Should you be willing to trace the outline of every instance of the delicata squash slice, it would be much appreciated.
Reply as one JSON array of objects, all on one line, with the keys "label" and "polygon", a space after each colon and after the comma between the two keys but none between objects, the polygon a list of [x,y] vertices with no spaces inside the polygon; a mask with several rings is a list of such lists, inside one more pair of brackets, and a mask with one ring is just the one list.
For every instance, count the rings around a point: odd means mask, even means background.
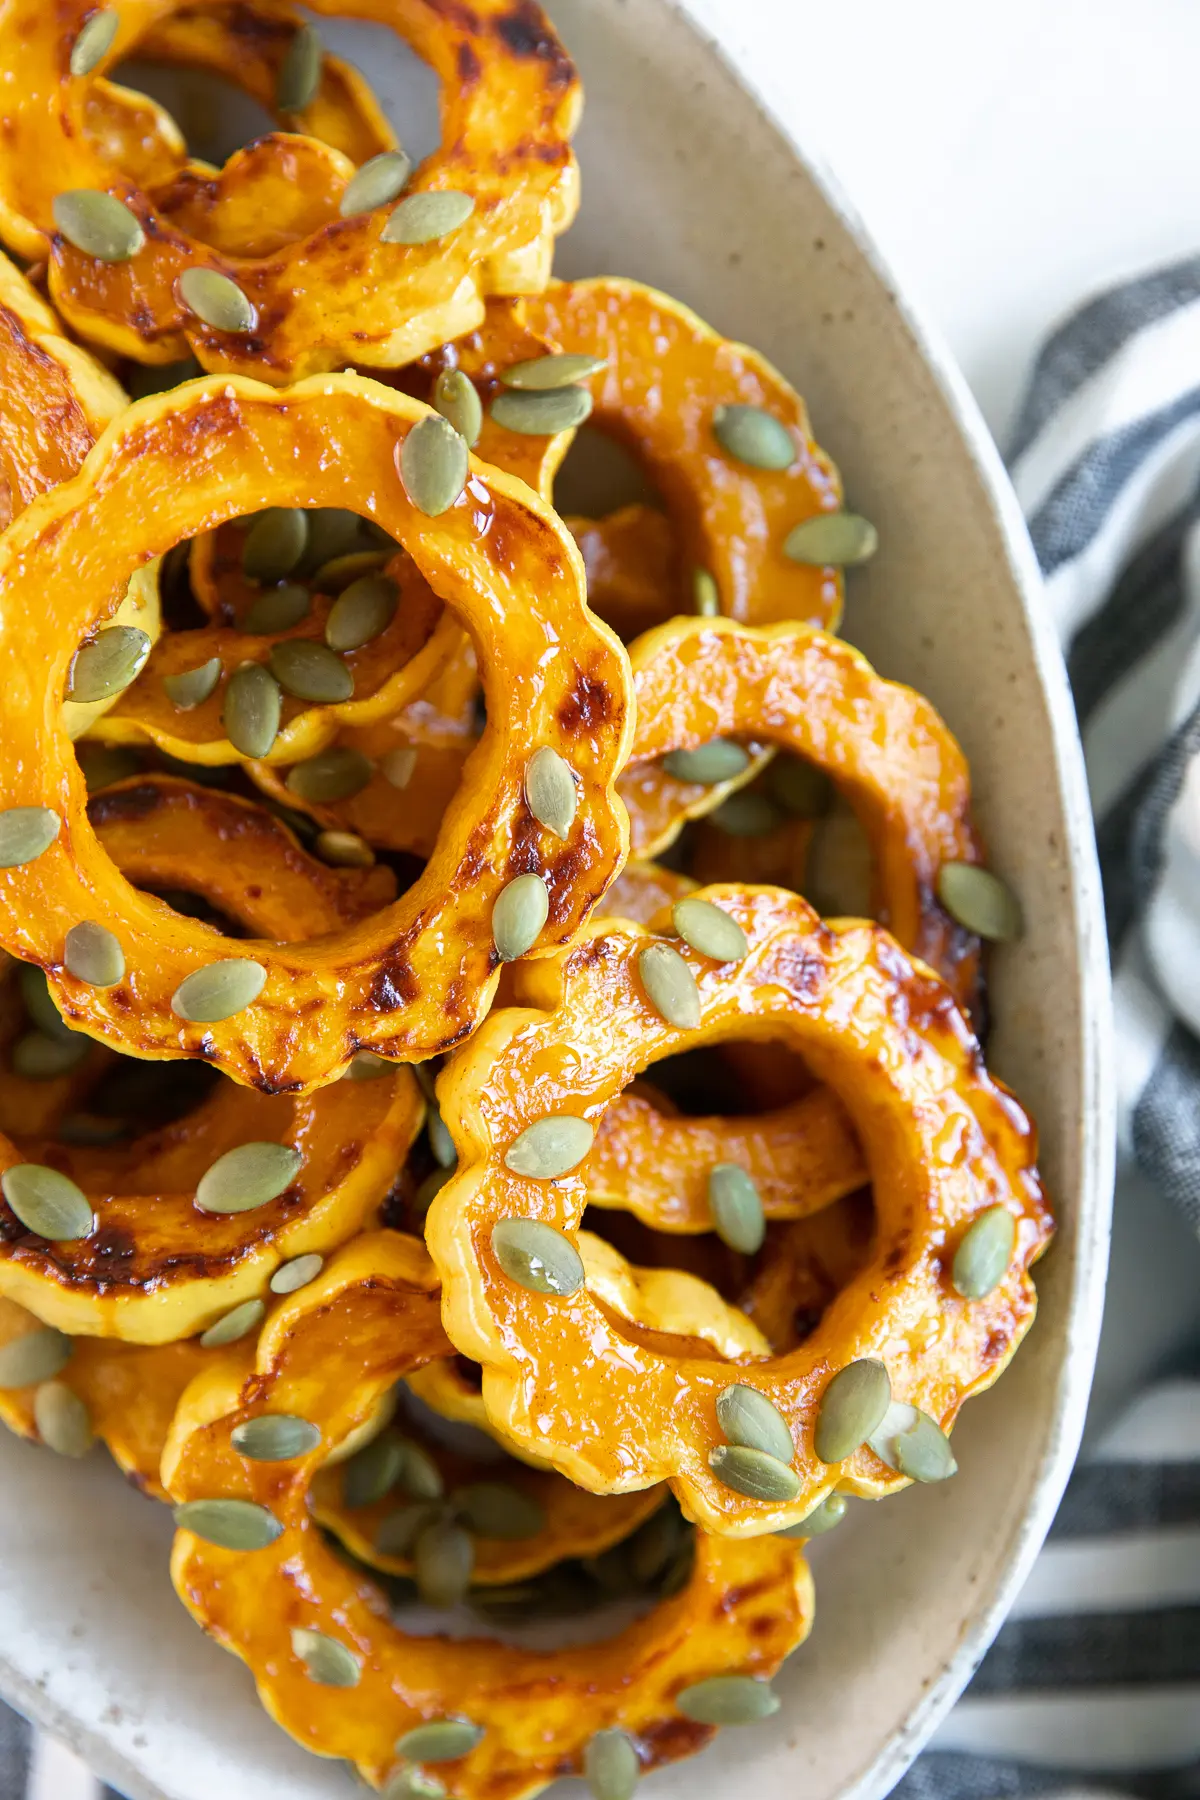
[{"label": "delicata squash slice", "polygon": [[[68,0],[49,19],[40,0],[14,0],[0,19],[0,70],[20,72],[0,162],[0,236],[23,256],[49,258],[50,297],[79,335],[138,361],[169,362],[191,351],[205,367],[286,382],[347,364],[396,367],[478,325],[487,293],[523,293],[546,283],[555,236],[569,224],[578,204],[577,170],[569,145],[582,100],[576,71],[534,0],[475,0],[471,7],[449,8],[438,0],[317,0],[316,13],[368,20],[394,29],[442,78],[442,144],[407,181],[405,162],[373,167],[355,189],[355,164],[336,148],[289,136],[248,147],[213,177],[185,167],[183,194],[146,187],[109,153],[123,144],[87,130],[88,112],[105,69],[143,50],[157,28],[186,10],[175,0],[124,0],[113,40],[97,59],[77,51],[92,0]],[[254,243],[253,225],[282,206],[289,241]],[[111,236],[92,237],[98,203],[84,201],[84,230],[73,219],[83,193],[103,194],[118,204],[99,215]],[[307,101],[323,90],[318,78],[297,99]],[[322,127],[302,109],[293,123]]]},{"label": "delicata squash slice", "polygon": [[[406,1760],[398,1744],[416,1726],[453,1716],[476,1726],[474,1747],[436,1772],[453,1796],[520,1800],[565,1773],[581,1772],[587,1745],[599,1731],[618,1727],[633,1736],[643,1768],[653,1768],[700,1747],[714,1730],[685,1717],[675,1702],[681,1689],[720,1673],[768,1676],[808,1632],[812,1611],[811,1583],[798,1544],[774,1537],[744,1543],[700,1536],[692,1575],[684,1589],[607,1642],[545,1652],[487,1640],[408,1636],[394,1623],[373,1584],[326,1549],[308,1504],[310,1486],[328,1446],[366,1418],[382,1392],[416,1365],[449,1352],[439,1315],[436,1275],[421,1245],[397,1234],[380,1234],[345,1247],[310,1286],[275,1308],[253,1350],[236,1349],[189,1387],[180,1403],[163,1458],[163,1481],[180,1507],[171,1571],[179,1597],[207,1631],[249,1665],[268,1713],[312,1752],[349,1759],[371,1785],[379,1785]],[[254,1460],[242,1453],[253,1421],[273,1414],[308,1423],[319,1441],[289,1462]],[[199,1535],[213,1525],[212,1502],[235,1502],[256,1549],[230,1550]],[[341,1686],[326,1685],[312,1675],[336,1666]]]},{"label": "delicata squash slice", "polygon": [[[579,552],[559,521],[527,487],[479,464],[470,468],[458,498],[435,517],[417,510],[400,474],[412,432],[433,418],[418,402],[354,376],[331,376],[281,392],[239,379],[201,381],[132,406],[98,443],[77,479],[39,500],[0,541],[0,653],[38,678],[12,687],[5,725],[22,754],[9,760],[0,794],[0,945],[44,968],[66,1021],[134,1055],[202,1057],[239,1081],[268,1090],[309,1091],[342,1071],[360,1048],[394,1060],[423,1060],[469,1034],[489,1004],[502,962],[492,911],[517,877],[529,878],[502,910],[506,955],[546,951],[571,938],[625,858],[627,820],[613,788],[631,736],[629,665],[613,634],[587,611]],[[225,940],[212,926],[168,912],[122,877],[86,819],[84,784],[54,703],[76,649],[114,610],[131,567],[246,508],[256,506],[348,507],[374,519],[408,554],[423,578],[473,636],[489,718],[421,878],[406,893],[366,921],[303,943]],[[125,974],[111,988],[90,985],[68,967],[66,932],[99,914],[121,949]],[[525,782],[535,754],[550,765],[556,802],[547,828],[531,810]],[[310,761],[302,784],[309,793],[330,770]]]},{"label": "delicata squash slice", "polygon": [[[984,1070],[978,1045],[948,989],[878,926],[850,920],[826,925],[802,900],[779,889],[702,889],[745,942],[729,962],[702,955],[683,940],[630,925],[594,923],[560,954],[514,972],[521,1005],[494,1012],[439,1076],[438,1103],[459,1155],[457,1171],[432,1201],[426,1239],[443,1281],[443,1318],[458,1351],[483,1365],[483,1402],[501,1430],[595,1492],[618,1492],[669,1479],[686,1513],[708,1530],[742,1537],[797,1523],[835,1488],[874,1497],[906,1479],[866,1445],[893,1401],[949,1461],[945,1435],[963,1401],[995,1380],[1031,1323],[1037,1299],[1026,1269],[1046,1245],[1052,1225],[1034,1162],[1034,1129],[1021,1108]],[[643,1340],[595,1300],[573,1242],[588,1195],[582,1164],[606,1111],[634,1078],[660,1057],[737,1037],[776,1041],[799,1053],[845,1106],[859,1133],[874,1185],[878,1227],[869,1263],[830,1305],[817,1330],[791,1354],[732,1370],[693,1348],[680,1353]],[[721,1435],[729,1388],[750,1386],[760,1427],[765,1403],[771,1429],[730,1444]]]}]

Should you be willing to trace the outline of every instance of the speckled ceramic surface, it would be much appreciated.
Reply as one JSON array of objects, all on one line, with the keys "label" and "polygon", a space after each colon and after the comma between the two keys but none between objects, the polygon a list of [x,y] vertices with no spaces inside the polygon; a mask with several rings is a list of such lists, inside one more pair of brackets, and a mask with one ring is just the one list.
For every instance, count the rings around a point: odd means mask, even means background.
[{"label": "speckled ceramic surface", "polygon": [[[583,70],[588,102],[579,144],[586,196],[580,222],[562,247],[563,273],[620,272],[660,284],[774,358],[807,396],[818,435],[840,464],[852,502],[878,522],[884,550],[853,582],[845,628],[886,674],[915,682],[941,707],[972,759],[980,819],[995,862],[1023,896],[1029,935],[993,961],[994,1065],[1037,1115],[1062,1231],[1038,1274],[1042,1314],[998,1389],[968,1406],[954,1441],[962,1472],[953,1482],[866,1507],[815,1549],[818,1615],[813,1637],[778,1676],[782,1713],[754,1731],[728,1732],[702,1760],[652,1777],[648,1792],[677,1800],[697,1784],[727,1800],[882,1796],[969,1676],[1035,1553],[1074,1457],[1098,1330],[1107,1238],[1110,1174],[1106,959],[1085,789],[1063,672],[1040,606],[1031,556],[993,450],[958,379],[938,362],[841,203],[670,0],[565,0],[550,7]],[[246,1672],[200,1636],[169,1589],[167,1514],[126,1488],[98,1454],[78,1468],[5,1436],[0,1442],[0,1690],[70,1743],[134,1800],[332,1800],[351,1791],[345,1768],[304,1757],[259,1711]],[[368,72],[417,150],[431,118],[428,82],[413,88],[406,59],[373,34]]]}]

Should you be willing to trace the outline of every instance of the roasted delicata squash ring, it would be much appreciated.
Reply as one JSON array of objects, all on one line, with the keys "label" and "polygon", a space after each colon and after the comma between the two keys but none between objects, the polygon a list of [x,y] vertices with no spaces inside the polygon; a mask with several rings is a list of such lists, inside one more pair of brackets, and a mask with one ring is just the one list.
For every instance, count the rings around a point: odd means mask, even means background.
[{"label": "roasted delicata squash ring", "polygon": [[[742,928],[748,947],[741,961],[723,964],[634,925],[593,923],[568,950],[518,971],[515,991],[534,1006],[495,1011],[438,1078],[439,1105],[458,1152],[458,1169],[429,1208],[426,1239],[441,1275],[446,1329],[459,1352],[482,1364],[484,1405],[504,1432],[595,1492],[619,1492],[669,1478],[686,1512],[707,1530],[746,1536],[796,1523],[835,1487],[876,1497],[904,1480],[863,1446],[828,1465],[815,1454],[814,1431],[830,1376],[865,1358],[885,1363],[893,1397],[919,1408],[947,1430],[964,1400],[996,1379],[1032,1320],[1037,1298],[1026,1269],[1047,1243],[1052,1224],[1034,1162],[1034,1127],[1011,1096],[985,1073],[977,1042],[942,981],[908,957],[881,927],[853,921],[825,925],[805,902],[781,889],[702,889]],[[747,1367],[743,1378],[775,1405],[795,1446],[794,1461],[771,1472],[776,1499],[751,1499],[719,1480],[709,1458],[723,1444],[713,1408],[730,1381],[729,1366],[645,1346],[597,1303],[587,1284],[571,1290],[571,1243],[588,1196],[581,1165],[591,1132],[627,1085],[657,1058],[734,1037],[776,1041],[799,1053],[844,1104],[860,1135],[874,1184],[878,1228],[870,1264],[838,1294],[814,1335],[789,1355]],[[950,1283],[954,1250],[976,1217],[1000,1206],[1012,1215],[1014,1244],[1004,1273],[985,1298],[964,1300]],[[557,1291],[530,1291],[501,1266],[517,1222],[536,1222],[561,1268]],[[653,989],[672,1010],[687,1005],[686,1022],[672,1026],[649,996]],[[516,1172],[537,1166],[555,1179]],[[503,1245],[492,1233],[508,1220]]]},{"label": "roasted delicata squash ring", "polygon": [[[628,663],[614,636],[587,611],[579,551],[554,515],[520,482],[476,464],[457,503],[431,519],[409,501],[397,465],[410,430],[430,414],[415,401],[352,375],[311,380],[284,394],[249,381],[207,379],[132,406],[98,443],[78,478],[45,496],[16,521],[0,543],[0,651],[24,665],[40,657],[43,680],[11,692],[6,727],[23,753],[10,761],[0,799],[0,828],[17,832],[19,861],[0,873],[0,943],[45,968],[62,1016],[94,1036],[143,1057],[200,1056],[245,1084],[304,1092],[339,1074],[362,1047],[394,1060],[423,1060],[469,1034],[488,1007],[500,971],[491,909],[517,875],[537,875],[547,889],[547,922],[529,947],[540,954],[572,938],[625,858],[627,821],[613,787],[632,735]],[[420,880],[367,922],[308,943],[229,942],[209,925],[172,915],[121,877],[86,820],[83,780],[53,705],[77,645],[114,609],[131,566],[241,511],[248,496],[258,505],[358,507],[404,547],[434,592],[473,634],[489,718]],[[64,936],[74,923],[95,918],[97,907],[122,947],[127,975],[113,988],[90,987],[65,967]],[[570,767],[576,803],[565,841],[535,820],[523,792],[529,758],[545,746]],[[233,960],[248,968],[203,976],[204,1005],[190,1005],[196,972]],[[213,1013],[212,981],[228,1014],[198,1022],[183,1013]],[[134,519],[140,528],[137,552],[121,525]]]},{"label": "roasted delicata squash ring", "polygon": [[[722,1672],[768,1675],[807,1634],[812,1612],[811,1584],[797,1544],[773,1537],[747,1542],[699,1537],[691,1580],[682,1591],[606,1643],[542,1652],[486,1641],[407,1636],[389,1620],[374,1586],[325,1548],[307,1502],[327,1442],[340,1440],[369,1414],[380,1393],[422,1361],[448,1354],[440,1323],[435,1272],[417,1241],[386,1233],[347,1246],[316,1281],[273,1311],[253,1351],[236,1350],[186,1390],[163,1459],[163,1481],[176,1501],[238,1499],[266,1508],[280,1530],[271,1543],[251,1552],[226,1551],[182,1528],[176,1539],[171,1571],[179,1597],[208,1632],[249,1666],[270,1716],[309,1750],[350,1760],[376,1786],[397,1767],[396,1740],[419,1723],[452,1714],[483,1728],[479,1743],[457,1763],[438,1766],[448,1793],[482,1800],[521,1800],[564,1773],[580,1771],[586,1746],[597,1731],[618,1726],[638,1739],[647,1769],[698,1749],[713,1732],[681,1716],[673,1700],[684,1686]],[[250,1461],[235,1451],[231,1435],[252,1418],[272,1411],[306,1419],[321,1431],[324,1444],[291,1463]],[[337,1689],[312,1681],[292,1634],[308,1630],[336,1639],[357,1666]]]},{"label": "roasted delicata squash ring", "polygon": [[694,598],[686,593],[687,572],[675,529],[665,512],[636,501],[598,519],[571,517],[564,519],[579,545],[586,567],[590,605],[627,643],[674,613],[693,610]]},{"label": "roasted delicata squash ring", "polygon": [[[757,351],[724,339],[677,300],[633,281],[603,277],[555,284],[528,302],[529,324],[553,338],[563,351],[603,358],[607,366],[590,380],[595,423],[637,454],[666,501],[681,553],[677,566],[684,579],[665,598],[656,620],[693,610],[692,572],[699,569],[713,577],[724,615],[758,625],[798,618],[836,630],[842,610],[842,576],[834,567],[805,567],[788,559],[782,547],[791,529],[805,519],[841,507],[838,472],[813,440],[805,404],[784,379]],[[756,467],[733,457],[714,433],[714,414],[731,405],[755,408],[770,415],[794,445],[794,459],[783,469]],[[645,549],[648,532],[642,520],[627,536],[613,536],[609,547]]]},{"label": "roasted delicata squash ring", "polygon": [[602,916],[648,924],[664,910],[696,890],[699,884],[689,877],[650,861],[629,861],[606,892],[599,910]]},{"label": "roasted delicata squash ring", "polygon": [[791,1350],[811,1336],[834,1297],[863,1271],[870,1259],[875,1222],[869,1190],[863,1189],[803,1218],[769,1227],[766,1242],[748,1285],[738,1296],[738,1304],[761,1329],[777,1356]]},{"label": "roasted delicata squash ring", "polygon": [[[577,170],[569,145],[582,100],[576,71],[534,0],[478,0],[469,8],[448,9],[440,0],[317,0],[316,13],[373,21],[394,29],[442,78],[442,144],[413,175],[404,198],[446,192],[466,194],[474,205],[435,241],[414,244],[384,239],[397,197],[343,219],[339,204],[356,170],[335,148],[285,139],[264,151],[251,146],[215,177],[215,206],[204,208],[202,179],[162,205],[84,129],[91,95],[103,72],[142,49],[145,36],[182,11],[177,0],[131,0],[122,6],[114,42],[90,74],[70,75],[71,50],[92,8],[90,0],[68,0],[49,25],[40,0],[17,0],[0,21],[0,69],[20,70],[20,91],[0,158],[0,236],[23,256],[48,256],[50,296],[65,319],[82,337],[143,362],[169,362],[191,351],[205,367],[285,382],[347,364],[397,367],[479,325],[487,293],[520,293],[545,285],[555,236],[571,222],[578,200]],[[55,197],[84,189],[104,191],[123,203],[141,227],[143,240],[124,261],[104,262],[78,248],[55,229]],[[209,270],[237,284],[249,305],[243,330],[217,330],[191,310],[180,295],[179,279],[192,270]],[[246,226],[280,197],[290,232],[308,225],[307,233],[257,256],[213,248],[211,242],[244,243]],[[304,215],[314,188],[328,199],[328,210],[316,225]],[[254,206],[238,208],[242,187],[252,189]],[[211,215],[229,208],[236,222],[228,227]],[[302,116],[296,122],[320,133],[321,119]]]}]

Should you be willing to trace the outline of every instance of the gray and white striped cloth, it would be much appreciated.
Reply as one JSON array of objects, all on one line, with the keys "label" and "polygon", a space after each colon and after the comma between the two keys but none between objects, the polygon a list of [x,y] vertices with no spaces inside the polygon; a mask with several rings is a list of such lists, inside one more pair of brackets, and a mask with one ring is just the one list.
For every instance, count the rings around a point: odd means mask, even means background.
[{"label": "gray and white striped cloth", "polygon": [[[1200,1230],[1200,258],[1128,283],[1083,307],[1052,336],[1037,362],[1010,461],[1066,651],[1086,752],[1100,848],[1115,984],[1122,1149]],[[897,1800],[1105,1800],[1200,1800],[1200,1307],[1196,1354],[1142,1394],[1079,1463],[1033,1575],[962,1700],[896,1791]],[[102,1791],[73,1759],[0,1708],[0,1800],[100,1800]]]}]

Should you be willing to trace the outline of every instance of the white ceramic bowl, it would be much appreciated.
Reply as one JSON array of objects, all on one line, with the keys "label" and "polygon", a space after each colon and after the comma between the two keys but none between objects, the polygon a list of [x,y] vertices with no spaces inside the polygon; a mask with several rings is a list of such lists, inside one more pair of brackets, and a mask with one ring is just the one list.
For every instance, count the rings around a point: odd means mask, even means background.
[{"label": "white ceramic bowl", "polygon": [[[814,1550],[819,1612],[813,1637],[778,1676],[782,1713],[754,1731],[727,1732],[701,1760],[654,1776],[650,1791],[664,1800],[695,1792],[810,1800],[883,1795],[968,1678],[1030,1563],[1056,1506],[1078,1442],[1100,1316],[1110,1189],[1107,969],[1085,784],[1063,670],[1043,613],[1029,545],[993,448],[961,383],[913,320],[846,206],[671,0],[562,0],[551,8],[582,68],[588,101],[579,143],[586,201],[559,261],[563,273],[620,272],[661,285],[773,358],[808,398],[819,438],[840,464],[851,500],[879,524],[883,549],[869,570],[853,575],[845,628],[884,672],[918,684],[941,709],[971,755],[980,818],[996,865],[1016,885],[1029,919],[1026,939],[993,959],[994,1065],[1037,1115],[1061,1232],[1038,1275],[1042,1309],[1034,1330],[997,1389],[967,1407],[954,1441],[962,1471],[953,1482],[864,1507]],[[4,1434],[0,1439],[0,1689],[136,1800],[329,1800],[348,1791],[345,1769],[306,1757],[260,1713],[246,1671],[204,1639],[173,1597],[167,1574],[169,1516],[125,1487],[100,1455],[71,1466]],[[429,90],[376,34],[368,70],[411,140],[430,130]]]}]

